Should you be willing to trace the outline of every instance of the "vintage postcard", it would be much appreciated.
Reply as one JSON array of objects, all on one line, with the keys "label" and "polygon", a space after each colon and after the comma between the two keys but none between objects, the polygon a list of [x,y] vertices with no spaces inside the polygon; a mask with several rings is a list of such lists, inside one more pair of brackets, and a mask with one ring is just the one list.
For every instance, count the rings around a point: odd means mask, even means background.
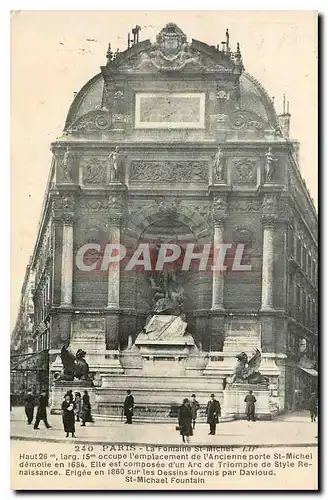
[{"label": "vintage postcard", "polygon": [[19,11],[11,13],[12,119],[12,325],[10,358],[11,488],[19,490],[318,490],[318,260],[317,163],[317,12],[307,11],[165,11]]}]

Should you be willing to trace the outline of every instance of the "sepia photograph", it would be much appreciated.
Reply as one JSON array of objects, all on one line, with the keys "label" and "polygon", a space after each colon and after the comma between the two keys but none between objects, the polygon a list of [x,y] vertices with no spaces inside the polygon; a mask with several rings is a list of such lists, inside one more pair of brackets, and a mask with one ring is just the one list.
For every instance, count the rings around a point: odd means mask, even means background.
[{"label": "sepia photograph", "polygon": [[275,490],[318,491],[319,402],[318,325],[318,14],[314,11],[23,11],[11,11],[11,283],[10,390],[11,484],[12,490],[214,490],[218,491]]}]

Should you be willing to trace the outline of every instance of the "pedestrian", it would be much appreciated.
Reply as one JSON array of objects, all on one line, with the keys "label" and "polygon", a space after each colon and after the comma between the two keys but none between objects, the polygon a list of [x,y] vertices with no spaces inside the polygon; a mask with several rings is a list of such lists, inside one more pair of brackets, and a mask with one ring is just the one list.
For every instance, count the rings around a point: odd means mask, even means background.
[{"label": "pedestrian", "polygon": [[178,418],[180,434],[184,443],[186,440],[189,444],[189,437],[193,435],[192,424],[192,410],[189,399],[185,398],[182,404],[179,409],[179,413]]},{"label": "pedestrian", "polygon": [[80,420],[82,404],[82,401],[80,392],[76,392],[75,394],[74,405],[74,410],[76,421],[79,422]]},{"label": "pedestrian", "polygon": [[66,396],[69,396],[70,400],[70,402],[73,402],[74,398],[73,396],[73,392],[70,388],[70,390],[68,390],[64,396],[64,400]]},{"label": "pedestrian", "polygon": [[46,391],[43,390],[40,395],[38,401],[38,407],[35,420],[34,427],[35,430],[39,430],[39,424],[42,419],[47,429],[51,428],[51,427],[48,422],[47,417],[46,406],[47,408],[47,395]]},{"label": "pedestrian", "polygon": [[192,424],[193,431],[195,428],[195,422],[197,417],[197,413],[200,408],[200,404],[199,403],[196,399],[196,395],[194,394],[192,394],[191,398],[191,403],[192,421],[193,426]]},{"label": "pedestrian", "polygon": [[126,424],[132,424],[132,420],[134,408],[134,398],[131,393],[131,390],[127,390],[127,395],[125,399],[123,408],[124,412],[124,416],[126,417]]},{"label": "pedestrian", "polygon": [[252,390],[250,390],[248,396],[247,394],[244,400],[244,401],[246,404],[246,410],[245,410],[247,418],[248,421],[253,420],[251,421],[256,421],[255,416],[255,404],[257,400],[253,394]]},{"label": "pedestrian", "polygon": [[317,414],[317,399],[316,394],[317,393],[313,392],[310,397],[309,402],[309,406],[311,422],[316,422]]},{"label": "pedestrian", "polygon": [[32,423],[34,415],[34,397],[30,388],[25,399],[25,412],[27,419],[27,424],[29,425]]},{"label": "pedestrian", "polygon": [[87,390],[85,390],[82,399],[82,422],[81,426],[85,426],[86,422],[90,422],[93,423],[93,419],[91,415],[91,408],[90,399]]},{"label": "pedestrian", "polygon": [[64,400],[62,404],[62,418],[63,422],[64,430],[66,433],[66,437],[69,437],[69,433],[71,433],[73,438],[74,436],[75,438],[75,421],[74,406],[74,402],[71,401],[70,396],[69,394],[66,394]]},{"label": "pedestrian", "polygon": [[221,407],[219,401],[216,400],[214,394],[211,394],[211,398],[208,402],[206,410],[207,420],[207,422],[210,426],[210,430],[209,435],[215,435],[216,431],[216,425],[219,421],[219,416],[221,416]]}]

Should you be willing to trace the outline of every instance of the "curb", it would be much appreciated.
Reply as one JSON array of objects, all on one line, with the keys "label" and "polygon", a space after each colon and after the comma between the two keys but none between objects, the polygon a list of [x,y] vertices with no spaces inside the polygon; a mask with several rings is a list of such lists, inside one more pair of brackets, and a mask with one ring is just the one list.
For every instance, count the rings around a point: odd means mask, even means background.
[{"label": "curb", "polygon": [[22,436],[13,436],[9,437],[12,441],[17,440],[39,442],[59,443],[82,444],[98,445],[109,444],[122,445],[124,446],[129,445],[148,446],[152,446],[156,447],[161,446],[170,446],[174,447],[181,446],[204,446],[208,447],[227,446],[234,448],[248,447],[265,448],[281,448],[298,447],[302,448],[309,447],[318,447],[318,443],[293,443],[289,444],[285,443],[265,443],[257,444],[253,443],[249,444],[245,443],[241,444],[237,444],[229,443],[230,444],[196,442],[194,443],[166,443],[136,442],[128,442],[108,441],[105,439],[100,441],[96,440],[82,440],[78,438],[63,439],[30,437]]}]

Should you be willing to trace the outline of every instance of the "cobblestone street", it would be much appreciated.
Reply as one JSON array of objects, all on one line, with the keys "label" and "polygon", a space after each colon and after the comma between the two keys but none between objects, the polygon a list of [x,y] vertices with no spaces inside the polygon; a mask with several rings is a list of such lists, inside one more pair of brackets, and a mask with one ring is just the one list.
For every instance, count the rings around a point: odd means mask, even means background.
[{"label": "cobblestone street", "polygon": [[[103,420],[95,418],[95,423],[82,427],[76,422],[76,438],[65,438],[61,415],[48,415],[48,420],[52,428],[47,430],[41,421],[39,430],[34,430],[33,425],[27,425],[23,407],[14,407],[11,413],[11,439],[36,440],[54,442],[68,441],[98,443],[125,443],[179,445],[182,439],[175,427],[177,423],[173,418],[171,423],[160,424],[152,423],[134,423],[130,425],[126,425],[122,422]],[[190,444],[237,445],[253,445],[262,447],[275,446],[312,446],[317,444],[318,429],[316,423],[311,423],[308,411],[283,415],[272,421],[266,421],[248,422],[243,420],[221,423],[217,426],[217,432],[215,436],[208,436],[208,425],[204,423],[196,424],[196,430],[190,440]]]}]

